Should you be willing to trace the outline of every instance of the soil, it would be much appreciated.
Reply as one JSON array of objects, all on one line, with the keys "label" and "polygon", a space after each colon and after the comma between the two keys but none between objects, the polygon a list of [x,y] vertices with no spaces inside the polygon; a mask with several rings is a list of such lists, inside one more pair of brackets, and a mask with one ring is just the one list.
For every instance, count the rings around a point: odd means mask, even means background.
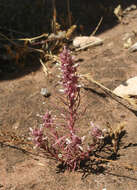
[{"label": "soil", "polygon": [[[10,80],[11,74],[6,73],[3,79],[0,83],[0,129],[6,133],[2,141],[0,138],[0,190],[7,190],[65,190],[67,189],[72,190],[101,190],[105,189],[118,190],[133,190],[137,189],[137,114],[131,110],[129,110],[110,97],[103,91],[93,84],[88,84],[91,89],[81,89],[82,101],[87,107],[86,113],[84,114],[82,119],[79,120],[79,130],[83,133],[90,129],[89,121],[92,121],[103,129],[109,123],[114,129],[120,122],[126,122],[125,127],[126,133],[121,140],[118,156],[115,162],[110,162],[105,165],[103,170],[96,172],[91,169],[86,172],[82,171],[70,172],[67,171],[56,173],[58,164],[53,160],[46,158],[41,152],[37,156],[38,151],[32,149],[32,145],[24,145],[14,138],[17,136],[29,138],[29,127],[33,128],[39,125],[41,121],[41,115],[43,115],[47,109],[55,111],[58,111],[54,106],[56,98],[56,93],[55,88],[57,80],[57,70],[54,65],[50,70],[52,74],[48,83],[41,66],[34,70],[28,68],[29,74],[25,71],[25,75],[22,74],[24,71],[20,71],[17,78]],[[90,73],[93,78],[112,90],[124,81],[137,75],[137,52],[129,53],[129,51],[123,47],[124,41],[122,40],[124,35],[133,31],[136,31],[137,15],[137,10],[134,10],[125,15],[122,23],[117,24],[116,26],[97,36],[104,39],[104,45],[93,48],[90,48],[85,51],[78,52],[75,56],[76,61],[80,63],[79,72],[83,74]],[[51,97],[45,98],[40,94],[41,88],[48,88],[51,93]],[[14,137],[10,137],[12,133]],[[137,39],[135,36],[135,42]]]}]

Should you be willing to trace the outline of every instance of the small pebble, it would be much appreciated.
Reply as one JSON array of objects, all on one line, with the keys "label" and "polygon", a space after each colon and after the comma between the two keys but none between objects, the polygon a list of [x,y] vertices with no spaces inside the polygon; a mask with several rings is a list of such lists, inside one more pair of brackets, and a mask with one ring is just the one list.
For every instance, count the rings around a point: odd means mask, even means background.
[{"label": "small pebble", "polygon": [[43,116],[39,114],[36,114],[37,117],[41,117],[42,119]]},{"label": "small pebble", "polygon": [[41,90],[40,94],[44,96],[45,97],[49,97],[51,94],[48,90],[47,88],[41,88]]}]

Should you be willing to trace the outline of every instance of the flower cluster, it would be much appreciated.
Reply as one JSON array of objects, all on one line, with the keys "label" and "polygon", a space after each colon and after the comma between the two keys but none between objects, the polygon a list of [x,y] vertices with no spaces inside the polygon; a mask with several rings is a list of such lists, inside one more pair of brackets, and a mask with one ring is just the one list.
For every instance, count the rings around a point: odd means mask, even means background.
[{"label": "flower cluster", "polygon": [[44,114],[43,119],[44,123],[43,123],[46,128],[50,128],[52,126],[53,122],[53,120],[51,116],[51,112],[49,112],[47,111],[45,115]]},{"label": "flower cluster", "polygon": [[32,137],[34,144],[37,146],[35,147],[39,147],[42,148],[44,144],[43,145],[44,141],[43,130],[42,128],[36,129],[34,129],[30,128],[31,137],[32,135],[33,139]]},{"label": "flower cluster", "polygon": [[92,127],[91,132],[91,134],[95,140],[101,139],[105,138],[103,136],[103,133],[101,129],[98,129],[100,128],[96,126],[91,122],[90,122]]},{"label": "flower cluster", "polygon": [[62,63],[61,67],[62,75],[62,81],[64,89],[65,94],[68,96],[71,102],[72,104],[74,100],[76,95],[79,91],[78,82],[78,77],[76,73],[78,64],[74,64],[74,61],[69,50],[65,47],[64,48],[64,49],[60,56],[61,61]]}]

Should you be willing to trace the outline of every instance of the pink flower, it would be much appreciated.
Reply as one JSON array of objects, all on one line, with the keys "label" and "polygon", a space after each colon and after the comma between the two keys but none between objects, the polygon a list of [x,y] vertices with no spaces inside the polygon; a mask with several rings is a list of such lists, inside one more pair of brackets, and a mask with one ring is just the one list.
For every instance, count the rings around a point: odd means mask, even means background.
[{"label": "pink flower", "polygon": [[91,135],[95,138],[98,139],[102,139],[103,137],[103,135],[102,130],[97,127],[91,122],[92,127],[91,131]]},{"label": "pink flower", "polygon": [[71,140],[72,138],[72,142],[74,145],[78,145],[79,143],[79,146],[82,142],[81,138],[76,135],[73,133],[72,132]]},{"label": "pink flower", "polygon": [[43,132],[42,128],[38,129],[30,129],[32,137],[33,137],[33,141],[36,145],[38,147],[42,147],[44,140]]},{"label": "pink flower", "polygon": [[53,123],[53,120],[51,116],[51,112],[46,112],[46,113],[43,117],[44,122],[44,126],[47,128],[50,128]]}]

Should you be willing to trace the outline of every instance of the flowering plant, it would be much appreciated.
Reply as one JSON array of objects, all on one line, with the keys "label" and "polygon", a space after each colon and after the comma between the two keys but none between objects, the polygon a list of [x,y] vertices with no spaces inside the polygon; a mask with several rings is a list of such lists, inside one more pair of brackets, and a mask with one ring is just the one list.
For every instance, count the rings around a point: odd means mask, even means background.
[{"label": "flowering plant", "polygon": [[[31,134],[34,142],[37,147],[44,149],[47,154],[59,161],[65,166],[69,169],[74,170],[79,167],[82,160],[89,159],[90,155],[93,151],[95,149],[95,145],[103,138],[103,134],[101,130],[93,124],[91,122],[92,128],[90,134],[92,140],[92,136],[94,141],[89,142],[87,146],[85,143],[85,136],[81,137],[77,135],[77,131],[75,128],[75,123],[77,119],[77,113],[80,103],[80,87],[78,83],[78,79],[77,70],[78,64],[75,64],[70,52],[65,46],[64,49],[60,56],[61,62],[61,70],[62,74],[61,81],[63,88],[62,92],[63,92],[66,98],[67,112],[66,114],[61,114],[61,116],[65,118],[65,124],[61,125],[56,123],[56,117],[53,117],[50,111],[47,111],[43,118],[43,125],[38,129],[31,129]],[[58,129],[61,129],[62,127],[65,133],[62,135]]]}]

